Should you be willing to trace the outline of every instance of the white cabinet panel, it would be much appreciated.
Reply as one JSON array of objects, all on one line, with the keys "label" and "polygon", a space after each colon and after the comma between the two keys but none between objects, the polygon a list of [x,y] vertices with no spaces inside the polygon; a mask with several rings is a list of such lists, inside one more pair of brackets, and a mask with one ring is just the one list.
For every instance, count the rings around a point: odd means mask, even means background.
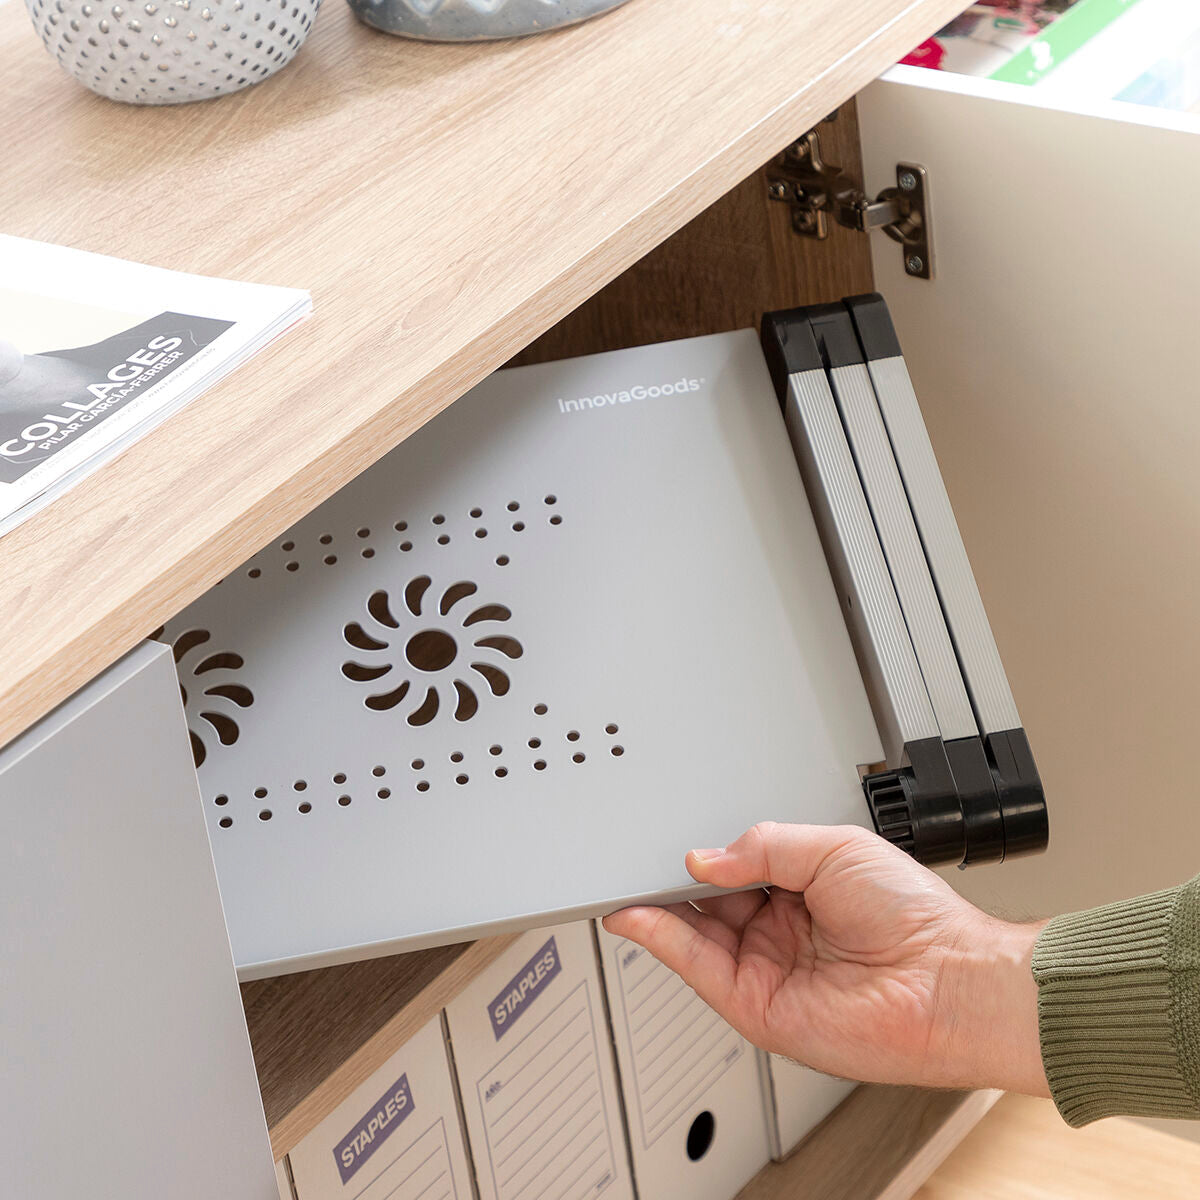
[{"label": "white cabinet panel", "polygon": [[1042,104],[1026,89],[900,68],[862,93],[859,106],[867,187],[872,193],[893,182],[896,161],[914,161],[929,168],[937,274],[933,283],[907,279],[895,244],[882,239],[874,249],[876,282],[889,304],[1006,667],[1042,775],[1052,821],[1049,856],[970,871],[954,880],[971,898],[1012,911],[1045,912],[1084,906],[1172,884],[1195,873],[1200,814],[1189,787],[1200,693],[1200,340],[1194,331],[1200,252],[1191,211],[1200,188],[1200,122],[1194,117],[1110,103],[1074,112]]},{"label": "white cabinet panel", "polygon": [[0,1194],[34,1200],[275,1200],[279,1196],[170,654],[162,647],[144,644],[0,753],[0,922],[5,944],[0,1000]]}]

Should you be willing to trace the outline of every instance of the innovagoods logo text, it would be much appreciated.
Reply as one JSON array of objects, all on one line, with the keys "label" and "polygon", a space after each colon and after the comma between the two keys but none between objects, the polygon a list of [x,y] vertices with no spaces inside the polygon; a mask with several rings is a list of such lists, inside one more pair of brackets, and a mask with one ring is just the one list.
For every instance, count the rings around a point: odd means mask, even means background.
[{"label": "innovagoods logo text", "polygon": [[682,378],[676,381],[647,386],[637,385],[628,389],[571,399],[557,398],[560,413],[570,413],[604,408],[641,400],[698,391],[707,380],[700,378]]}]

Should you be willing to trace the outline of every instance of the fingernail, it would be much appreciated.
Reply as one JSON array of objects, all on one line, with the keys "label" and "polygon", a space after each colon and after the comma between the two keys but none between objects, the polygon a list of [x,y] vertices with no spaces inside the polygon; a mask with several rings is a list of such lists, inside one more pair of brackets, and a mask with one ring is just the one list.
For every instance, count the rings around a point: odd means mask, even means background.
[{"label": "fingernail", "polygon": [[722,848],[702,849],[695,849],[691,851],[692,856],[699,861],[708,861],[717,859],[725,854],[726,850],[723,846]]}]

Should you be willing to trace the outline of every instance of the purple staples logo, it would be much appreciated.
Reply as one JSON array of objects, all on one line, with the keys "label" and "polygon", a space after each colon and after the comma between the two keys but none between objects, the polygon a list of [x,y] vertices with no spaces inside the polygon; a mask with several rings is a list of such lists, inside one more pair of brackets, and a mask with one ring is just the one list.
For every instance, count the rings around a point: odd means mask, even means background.
[{"label": "purple staples logo", "polygon": [[334,1155],[343,1185],[347,1182],[395,1130],[413,1112],[414,1102],[406,1073],[390,1088],[334,1149]]},{"label": "purple staples logo", "polygon": [[521,969],[488,1006],[488,1014],[497,1042],[561,970],[561,961],[553,935]]}]

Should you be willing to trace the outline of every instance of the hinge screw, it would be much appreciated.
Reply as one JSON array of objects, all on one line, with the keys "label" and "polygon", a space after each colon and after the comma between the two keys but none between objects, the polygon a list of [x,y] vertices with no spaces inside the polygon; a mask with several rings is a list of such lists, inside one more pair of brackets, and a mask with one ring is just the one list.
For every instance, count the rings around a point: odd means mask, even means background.
[{"label": "hinge screw", "polygon": [[898,182],[901,189],[905,191],[913,191],[917,186],[917,179],[914,173],[910,171],[903,171],[899,173]]},{"label": "hinge screw", "polygon": [[906,261],[906,268],[909,274],[919,275],[924,269],[924,260],[918,255],[909,255]]},{"label": "hinge screw", "polygon": [[769,185],[768,191],[771,198],[777,200],[783,200],[787,199],[788,190],[785,182],[778,180],[772,180]]}]

